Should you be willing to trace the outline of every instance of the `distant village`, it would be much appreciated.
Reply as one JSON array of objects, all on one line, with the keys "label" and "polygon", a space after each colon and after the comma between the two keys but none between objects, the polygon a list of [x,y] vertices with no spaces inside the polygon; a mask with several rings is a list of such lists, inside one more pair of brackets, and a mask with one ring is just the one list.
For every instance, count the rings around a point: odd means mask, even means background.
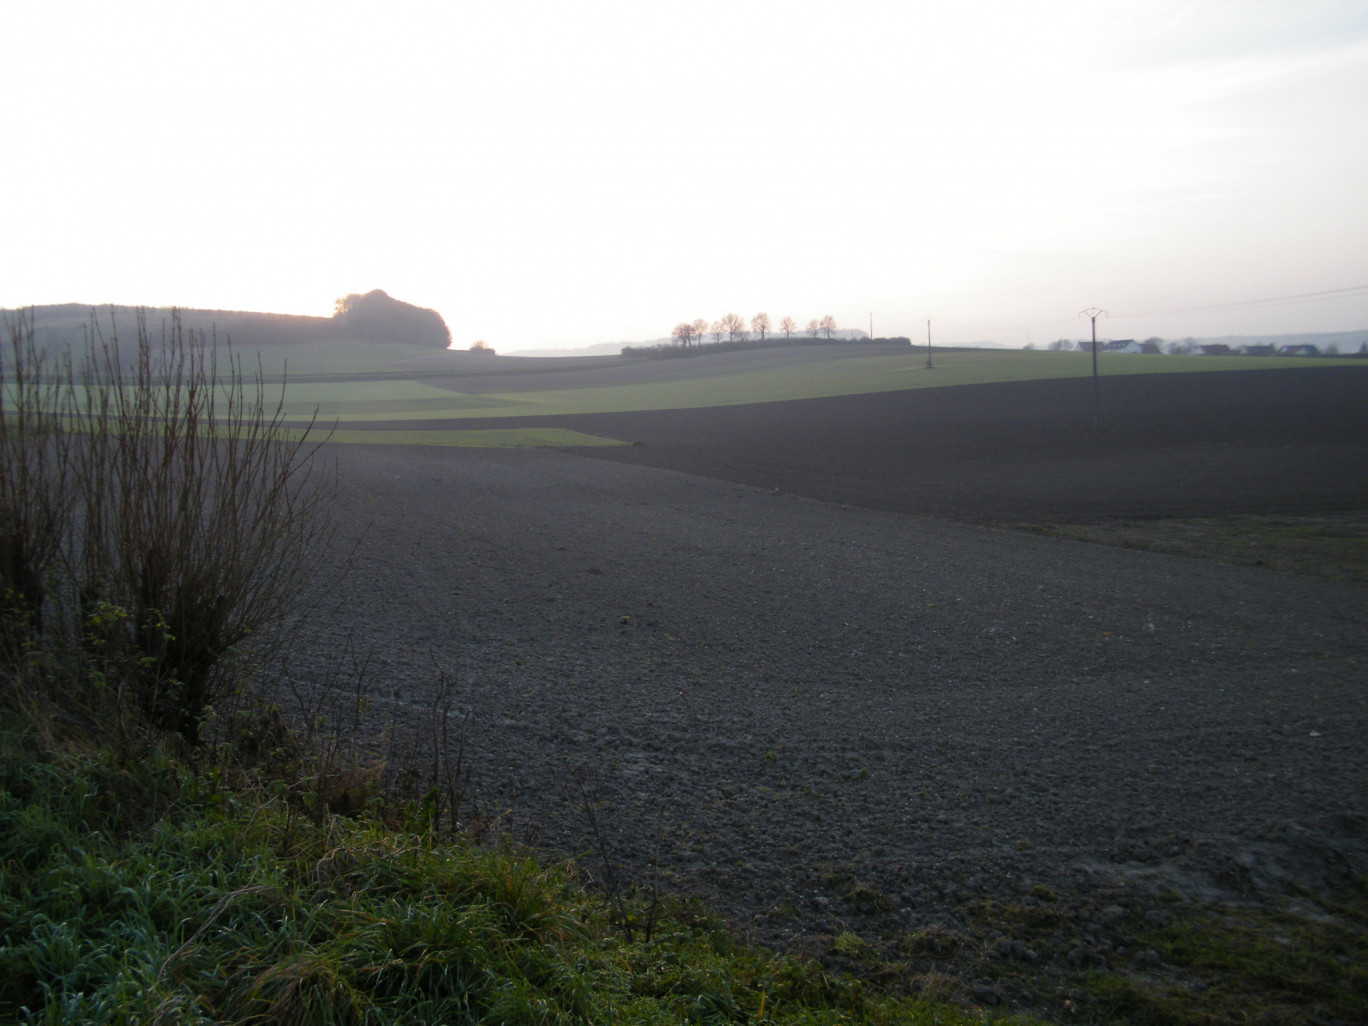
[{"label": "distant village", "polygon": [[[1361,343],[1357,350],[1347,353],[1342,352],[1336,343],[1329,343],[1323,347],[1309,343],[1297,343],[1278,345],[1267,343],[1255,343],[1236,345],[1200,342],[1192,339],[1167,342],[1159,337],[1141,341],[1131,339],[1099,340],[1096,344],[1098,353],[1158,354],[1223,356],[1242,355],[1249,356],[1326,357],[1343,356],[1368,357],[1368,341]],[[1093,343],[1089,340],[1072,341],[1061,339],[1049,345],[1052,350],[1074,350],[1086,352],[1091,350]]]}]

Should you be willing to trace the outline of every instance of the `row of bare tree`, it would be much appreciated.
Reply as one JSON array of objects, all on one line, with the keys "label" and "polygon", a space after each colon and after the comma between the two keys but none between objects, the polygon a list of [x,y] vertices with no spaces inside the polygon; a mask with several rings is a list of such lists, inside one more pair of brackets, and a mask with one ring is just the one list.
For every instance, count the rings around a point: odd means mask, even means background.
[{"label": "row of bare tree", "polygon": [[[729,342],[746,341],[754,334],[763,342],[772,328],[770,316],[762,311],[752,318],[748,329],[745,320],[735,313],[730,313],[712,323],[700,318],[691,322],[681,322],[674,327],[670,336],[683,347],[701,344],[708,334],[712,334],[715,342],[721,342],[724,334]],[[828,340],[837,329],[836,319],[829,314],[820,319],[813,318],[808,324],[806,329],[809,337],[818,338],[823,332]],[[799,328],[792,317],[786,316],[779,322],[779,330],[789,339]]]}]

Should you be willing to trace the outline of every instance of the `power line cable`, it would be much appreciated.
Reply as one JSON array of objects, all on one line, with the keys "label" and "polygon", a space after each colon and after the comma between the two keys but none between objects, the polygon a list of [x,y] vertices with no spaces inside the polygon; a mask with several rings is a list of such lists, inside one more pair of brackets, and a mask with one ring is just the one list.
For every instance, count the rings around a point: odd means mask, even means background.
[{"label": "power line cable", "polygon": [[1112,316],[1129,318],[1228,311],[1307,302],[1314,302],[1335,299],[1354,298],[1361,295],[1368,295],[1368,284],[1345,288],[1228,303],[1118,314]]},{"label": "power line cable", "polygon": [[[1332,301],[1337,299],[1368,298],[1368,284],[1343,288],[1259,299],[1130,313],[1110,314],[1111,318],[1133,319],[1143,317],[1190,315],[1259,308],[1308,302]],[[1075,318],[1063,318],[1054,320],[1023,325],[966,327],[973,331],[999,333],[1041,330],[1075,322]]]}]

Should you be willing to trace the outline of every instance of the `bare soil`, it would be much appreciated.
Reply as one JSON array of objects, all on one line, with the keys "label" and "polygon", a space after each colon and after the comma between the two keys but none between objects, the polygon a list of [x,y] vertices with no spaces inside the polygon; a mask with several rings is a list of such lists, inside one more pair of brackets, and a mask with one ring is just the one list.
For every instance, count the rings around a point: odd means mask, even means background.
[{"label": "bare soil", "polygon": [[[444,671],[457,681],[449,739],[468,769],[467,807],[522,840],[582,857],[589,872],[699,895],[749,937],[840,958],[833,938],[854,933],[888,949],[940,930],[967,939],[958,973],[972,986],[995,939],[965,916],[970,902],[1066,895],[1101,925],[1114,908],[1140,908],[1164,887],[1197,897],[1243,898],[1346,885],[1368,870],[1368,585],[1005,529],[993,525],[1262,512],[1326,513],[1368,509],[1368,372],[1339,366],[1333,369],[1103,380],[1103,431],[1093,431],[1090,385],[1078,381],[981,386],[706,410],[538,419],[645,443],[613,450],[499,451],[405,447],[330,447],[341,471],[343,543],[359,542],[349,580],[294,670],[306,687],[329,688],[362,662],[375,713],[420,748],[431,732],[435,680]],[[1002,1001],[1062,1003],[1060,994],[1002,993]],[[1103,958],[1109,944],[1100,925],[1086,958]]]},{"label": "bare soil", "polygon": [[1335,511],[1368,507],[1368,366],[1340,365],[1323,368],[1103,377],[1099,384],[1099,429],[1093,429],[1092,382],[1076,379],[939,388],[733,407],[554,418],[580,430],[644,444],[597,453],[600,457],[659,466],[858,506],[984,522],[1037,521],[1076,522],[1112,517],[1197,517],[1231,513]]}]

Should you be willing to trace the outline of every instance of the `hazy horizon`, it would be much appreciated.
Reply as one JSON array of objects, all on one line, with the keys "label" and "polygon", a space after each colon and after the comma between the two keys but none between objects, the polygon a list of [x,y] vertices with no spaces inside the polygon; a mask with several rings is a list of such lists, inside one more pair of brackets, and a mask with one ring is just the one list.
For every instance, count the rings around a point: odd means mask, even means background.
[{"label": "hazy horizon", "polygon": [[948,6],[870,2],[798,8],[772,0],[701,1],[684,8],[594,0],[579,3],[240,4],[218,10],[143,0],[121,5],[56,2],[4,8],[3,23],[15,45],[0,70],[11,112],[0,269],[0,308],[72,301],[328,315],[337,296],[376,289],[443,314],[458,347],[483,339],[500,352],[660,339],[679,321],[768,312],[773,323],[832,315],[844,327],[923,340],[929,316],[935,342],[1019,345],[1087,336],[1078,310],[1103,307],[1108,337],[1261,335],[1358,330],[1368,323],[1368,139],[1359,127],[1368,105],[1368,8],[1355,0],[1293,2],[990,0]]}]

